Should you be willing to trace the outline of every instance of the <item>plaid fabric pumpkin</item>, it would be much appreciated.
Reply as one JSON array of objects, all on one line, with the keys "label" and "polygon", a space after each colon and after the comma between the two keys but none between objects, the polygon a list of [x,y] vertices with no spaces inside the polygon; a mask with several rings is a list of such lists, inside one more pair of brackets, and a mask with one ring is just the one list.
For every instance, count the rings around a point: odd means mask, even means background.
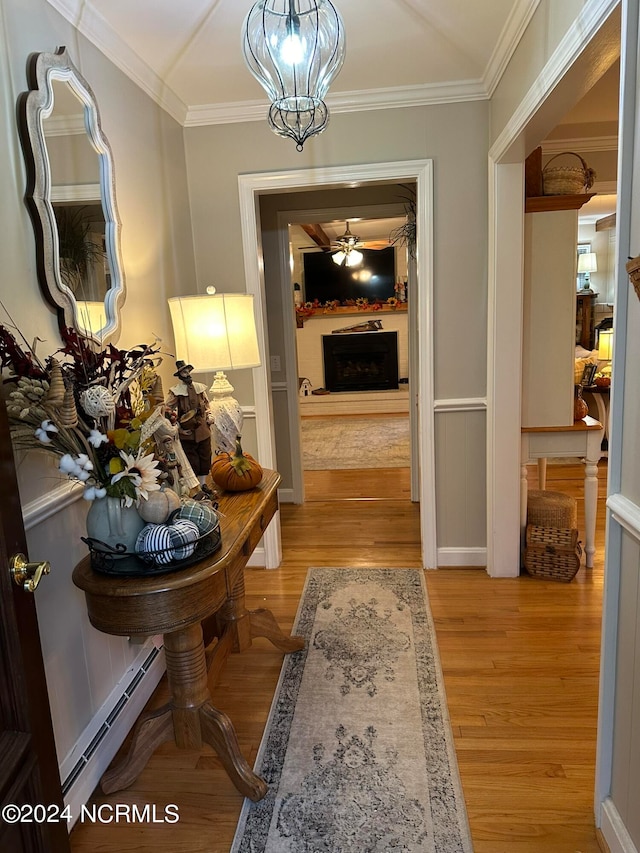
[{"label": "plaid fabric pumpkin", "polygon": [[194,553],[198,539],[200,538],[200,532],[196,524],[189,520],[185,519],[179,519],[167,527],[169,533],[174,554],[174,559],[179,560],[183,560],[189,557]]},{"label": "plaid fabric pumpkin", "polygon": [[139,533],[136,541],[135,550],[142,559],[150,563],[155,563],[159,565],[166,565],[172,562],[174,558],[174,550],[172,546],[172,541],[168,526],[163,524],[147,524]]},{"label": "plaid fabric pumpkin", "polygon": [[219,522],[217,513],[211,505],[204,502],[189,499],[183,500],[182,505],[173,518],[189,520],[196,525],[202,537],[217,528]]}]

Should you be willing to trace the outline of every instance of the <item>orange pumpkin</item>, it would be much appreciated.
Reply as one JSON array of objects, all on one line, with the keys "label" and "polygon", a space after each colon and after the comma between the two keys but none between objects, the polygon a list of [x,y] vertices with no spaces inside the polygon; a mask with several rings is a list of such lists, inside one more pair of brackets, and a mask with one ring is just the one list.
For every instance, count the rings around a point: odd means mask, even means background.
[{"label": "orange pumpkin", "polygon": [[235,453],[232,455],[225,451],[217,454],[211,466],[211,475],[215,484],[227,491],[243,491],[255,487],[261,480],[263,476],[263,470],[257,461],[251,456],[243,452],[241,445],[241,438],[238,434],[236,438]]}]

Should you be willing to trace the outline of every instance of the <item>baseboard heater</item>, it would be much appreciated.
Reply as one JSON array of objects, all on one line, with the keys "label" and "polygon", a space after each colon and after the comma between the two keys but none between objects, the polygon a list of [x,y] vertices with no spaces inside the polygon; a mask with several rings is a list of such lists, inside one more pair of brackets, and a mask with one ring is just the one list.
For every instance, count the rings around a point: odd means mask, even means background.
[{"label": "baseboard heater", "polygon": [[77,761],[62,782],[62,790],[63,796],[67,801],[67,796],[98,749],[124,711],[147,674],[160,654],[160,649],[154,646],[135,674],[125,688],[112,709]]}]

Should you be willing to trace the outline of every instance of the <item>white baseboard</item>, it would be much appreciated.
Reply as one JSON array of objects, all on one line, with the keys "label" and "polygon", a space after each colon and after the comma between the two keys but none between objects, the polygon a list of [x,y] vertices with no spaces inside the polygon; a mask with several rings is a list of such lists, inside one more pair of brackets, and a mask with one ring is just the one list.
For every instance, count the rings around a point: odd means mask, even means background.
[{"label": "white baseboard", "polygon": [[65,805],[69,805],[71,814],[70,830],[80,814],[81,807],[87,803],[102,776],[139,716],[165,671],[164,652],[150,639],[145,643],[135,661],[111,693],[109,697],[95,715],[70,752],[61,763],[60,770]]},{"label": "white baseboard", "polygon": [[611,853],[638,853],[638,850],[630,836],[618,811],[610,798],[606,798],[601,805],[601,823],[600,830],[608,846]]},{"label": "white baseboard", "polygon": [[280,503],[294,503],[294,492],[292,488],[278,488],[278,498]]},{"label": "white baseboard", "polygon": [[255,549],[251,555],[247,563],[248,566],[261,567],[266,567],[266,558],[264,546],[261,545]]},{"label": "white baseboard", "polygon": [[450,548],[445,547],[437,549],[437,563],[438,567],[486,567],[487,563],[487,552],[486,547],[463,548],[453,547]]}]

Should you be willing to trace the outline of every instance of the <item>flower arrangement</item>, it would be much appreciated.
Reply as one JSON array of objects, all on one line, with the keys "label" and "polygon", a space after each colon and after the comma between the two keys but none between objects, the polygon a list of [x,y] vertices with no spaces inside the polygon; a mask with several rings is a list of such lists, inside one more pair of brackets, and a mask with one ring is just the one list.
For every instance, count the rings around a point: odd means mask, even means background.
[{"label": "flower arrangement", "polygon": [[297,305],[295,309],[297,316],[305,318],[308,317],[313,316],[316,312],[317,307],[319,307],[319,303],[306,302],[305,304]]},{"label": "flower arrangement", "polygon": [[131,506],[160,488],[158,462],[154,459],[151,441],[143,439],[142,424],[162,400],[161,382],[154,369],[160,361],[156,345],[143,344],[128,350],[120,350],[111,345],[97,352],[87,340],[68,328],[62,334],[64,346],[42,362],[27,343],[23,348],[7,328],[0,324],[0,365],[10,373],[4,380],[5,396],[14,447],[23,450],[41,450],[56,455],[60,472],[84,484],[84,499],[92,500],[106,496],[118,498],[126,506]]}]

